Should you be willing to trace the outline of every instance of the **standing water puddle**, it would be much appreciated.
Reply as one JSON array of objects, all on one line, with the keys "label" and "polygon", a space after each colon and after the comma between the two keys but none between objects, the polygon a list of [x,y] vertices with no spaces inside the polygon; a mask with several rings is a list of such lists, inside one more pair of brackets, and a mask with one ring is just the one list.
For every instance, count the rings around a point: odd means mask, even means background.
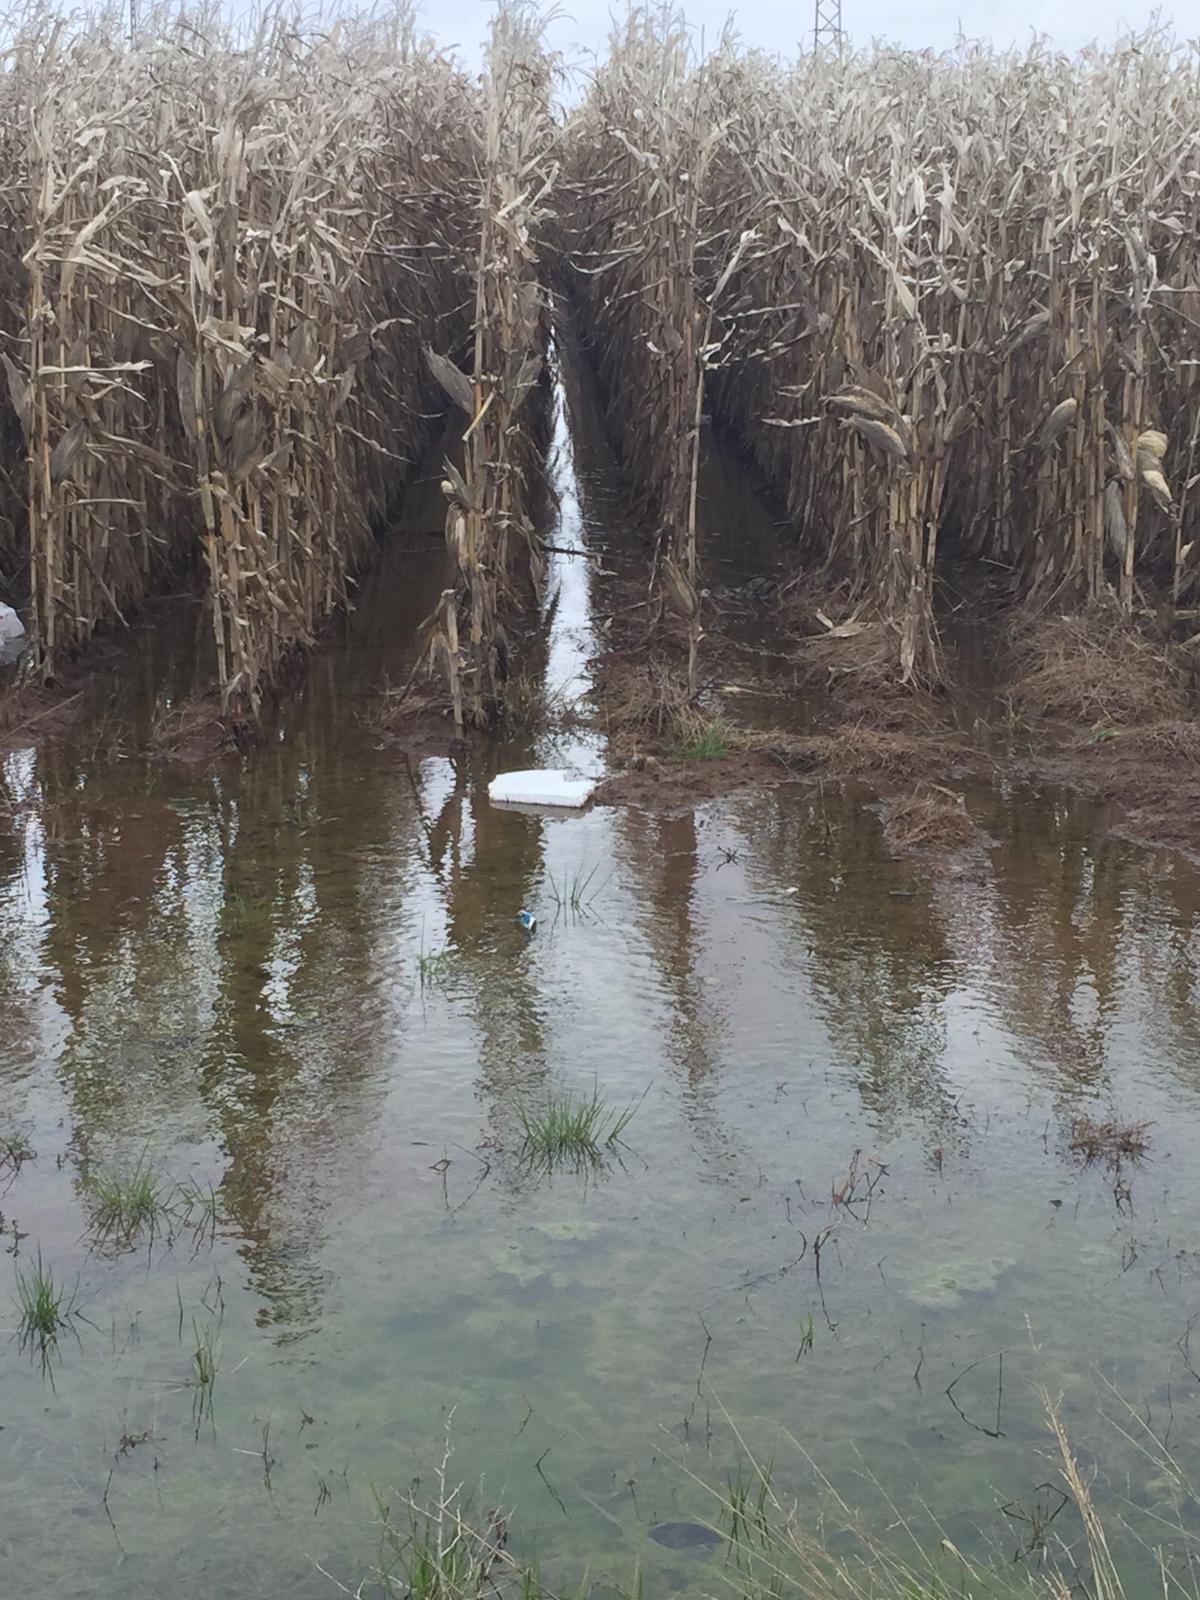
[{"label": "standing water puddle", "polygon": [[[434,460],[344,630],[316,655],[276,737],[238,767],[209,774],[52,746],[6,758],[0,832],[0,1137],[22,1132],[38,1154],[0,1170],[0,1326],[16,1329],[18,1277],[41,1259],[77,1296],[78,1317],[43,1362],[7,1335],[0,1352],[0,1557],[5,1593],[130,1600],[305,1600],[355,1588],[378,1560],[372,1487],[393,1506],[432,1493],[448,1430],[454,1480],[481,1485],[475,1505],[512,1508],[514,1548],[537,1550],[543,1576],[629,1583],[640,1564],[649,1595],[712,1587],[723,1559],[703,1530],[745,1447],[773,1465],[775,1492],[815,1520],[821,1504],[805,1454],[880,1530],[929,1506],[958,1550],[1022,1549],[1055,1466],[1037,1386],[1061,1392],[1072,1442],[1099,1489],[1151,1514],[1196,1516],[1124,1403],[1191,1466],[1197,1381],[1186,1334],[1200,1306],[1199,880],[1188,864],[1106,839],[1086,803],[997,789],[971,798],[994,843],[971,882],[926,878],[886,854],[877,817],[857,799],[790,785],[665,816],[602,808],[560,819],[495,811],[485,800],[490,768],[531,764],[548,750],[504,746],[487,761],[404,758],[363,717],[443,583],[441,548],[412,555],[440,514]],[[521,1159],[519,1108],[594,1086],[616,1108],[637,1105],[618,1158],[582,1172],[539,1172]],[[193,1192],[192,1209],[130,1247],[98,1237],[94,1178],[141,1162]],[[571,441],[559,436],[560,542],[607,549],[603,452],[574,407]],[[559,556],[548,682],[573,695],[590,645],[588,563]],[[1149,1121],[1147,1157],[1115,1172],[1068,1149],[1075,1115]],[[523,905],[540,919],[532,939],[513,920]],[[560,888],[593,876],[574,907]]]}]

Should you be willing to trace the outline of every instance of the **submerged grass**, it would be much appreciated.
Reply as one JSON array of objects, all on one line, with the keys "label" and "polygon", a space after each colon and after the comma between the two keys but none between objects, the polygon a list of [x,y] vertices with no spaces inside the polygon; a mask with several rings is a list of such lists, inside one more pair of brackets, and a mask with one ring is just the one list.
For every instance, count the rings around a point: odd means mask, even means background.
[{"label": "submerged grass", "polygon": [[1125,1122],[1114,1119],[1100,1121],[1085,1113],[1077,1116],[1072,1120],[1070,1146],[1089,1165],[1102,1161],[1111,1166],[1118,1166],[1123,1159],[1139,1160],[1145,1156],[1149,1145],[1147,1121]]},{"label": "submerged grass", "polygon": [[213,1414],[215,1386],[220,1364],[220,1322],[201,1325],[193,1318],[192,1324],[195,1343],[192,1357],[194,1372],[190,1382],[193,1393],[193,1423],[197,1438],[203,1424],[207,1422],[213,1427]]},{"label": "submerged grass", "polygon": [[[786,1498],[776,1479],[774,1461],[760,1462],[722,1406],[742,1455],[722,1488],[683,1468],[698,1489],[711,1498],[714,1515],[700,1524],[727,1539],[727,1581],[738,1600],[909,1600],[1024,1595],[1027,1600],[1068,1600],[1077,1594],[1115,1600],[1157,1592],[1184,1600],[1200,1600],[1200,1540],[1178,1519],[1153,1512],[1144,1529],[1131,1519],[1139,1509],[1126,1500],[1103,1512],[1094,1499],[1096,1478],[1080,1469],[1062,1420],[1061,1401],[1042,1391],[1042,1403],[1059,1459],[1059,1481],[1038,1486],[1056,1501],[1052,1510],[1021,1519],[1023,1544],[1017,1552],[987,1542],[978,1556],[965,1552],[931,1511],[907,1517],[873,1473],[864,1467],[863,1482],[878,1503],[873,1514],[849,1502],[800,1445],[785,1433],[815,1479],[801,1498]],[[1190,1499],[1193,1491],[1178,1462],[1139,1414],[1128,1406],[1129,1418],[1112,1424],[1127,1439],[1134,1435],[1147,1458]],[[1118,1561],[1109,1542],[1115,1528],[1127,1539],[1125,1559]],[[1071,1531],[1050,1526],[1069,1505]],[[814,1512],[813,1489],[820,1505]]]},{"label": "submerged grass", "polygon": [[206,1236],[214,1241],[220,1214],[220,1201],[216,1188],[211,1182],[204,1184],[193,1178],[176,1185],[173,1209],[185,1227],[191,1229],[199,1240]]},{"label": "submerged grass", "polygon": [[522,1155],[527,1159],[553,1167],[561,1164],[597,1162],[617,1145],[636,1112],[636,1105],[615,1111],[594,1086],[590,1097],[581,1097],[570,1090],[551,1094],[542,1106],[532,1110],[522,1106],[518,1108],[523,1134]]},{"label": "submerged grass", "polygon": [[728,1474],[725,1507],[728,1522],[731,1553],[735,1554],[740,1546],[753,1542],[766,1545],[771,1537],[768,1511],[773,1463],[768,1462],[764,1469],[740,1461],[736,1468]]},{"label": "submerged grass", "polygon": [[[1127,1520],[1124,1507],[1102,1511],[1094,1499],[1095,1481],[1079,1466],[1054,1397],[1041,1395],[1059,1461],[1058,1481],[1039,1485],[1055,1505],[1020,1519],[1023,1543],[1015,1555],[998,1542],[976,1555],[966,1552],[931,1511],[907,1517],[869,1467],[861,1478],[875,1505],[873,1512],[851,1503],[787,1433],[813,1482],[795,1497],[778,1483],[775,1460],[759,1461],[722,1407],[740,1454],[722,1484],[700,1477],[683,1462],[681,1469],[712,1508],[688,1526],[709,1536],[696,1543],[724,1549],[724,1564],[715,1591],[737,1600],[938,1600],[1025,1596],[1027,1600],[1068,1600],[1079,1594],[1101,1600],[1129,1600],[1154,1592],[1184,1600],[1200,1600],[1200,1539],[1179,1520],[1151,1512],[1148,1537]],[[405,1496],[397,1517],[376,1493],[383,1547],[381,1564],[370,1577],[386,1600],[473,1600],[485,1594],[554,1600],[565,1590],[544,1585],[535,1563],[509,1551],[509,1517],[496,1509],[475,1520],[461,1487],[448,1478],[448,1447],[429,1503]],[[1131,1411],[1129,1421],[1113,1423],[1128,1440],[1132,1428],[1149,1458],[1191,1499],[1191,1486],[1148,1422]],[[1128,1540],[1128,1558],[1115,1556],[1109,1539],[1117,1528]],[[641,1600],[640,1571],[629,1590],[614,1586],[624,1600]],[[593,1590],[586,1575],[576,1591],[582,1600]],[[1020,1507],[1001,1508],[1009,1517]]]},{"label": "submerged grass", "polygon": [[593,889],[592,885],[599,869],[598,863],[590,868],[578,867],[558,880],[553,873],[547,874],[551,898],[559,910],[583,911],[592,904],[602,892],[608,880],[604,880]]},{"label": "submerged grass", "polygon": [[23,1163],[36,1158],[36,1151],[27,1135],[20,1130],[14,1130],[0,1136],[0,1169],[8,1166],[17,1172]]},{"label": "submerged grass", "polygon": [[458,963],[458,954],[447,945],[439,949],[422,950],[418,956],[418,973],[422,989],[448,980],[453,973]]},{"label": "submerged grass", "polygon": [[[398,1518],[378,1491],[374,1491],[382,1544],[380,1564],[370,1578],[382,1600],[477,1600],[486,1594],[496,1600],[555,1600],[555,1595],[542,1583],[535,1558],[516,1559],[508,1549],[509,1523],[508,1514],[497,1508],[474,1520],[462,1483],[452,1484],[447,1473],[451,1452],[448,1423],[446,1448],[435,1474],[436,1490],[431,1498],[420,1502],[415,1495],[418,1479],[402,1501]],[[580,1589],[579,1600],[584,1600],[591,1586],[586,1583]],[[366,1579],[354,1593],[366,1593]],[[639,1585],[634,1600],[641,1600]]]}]

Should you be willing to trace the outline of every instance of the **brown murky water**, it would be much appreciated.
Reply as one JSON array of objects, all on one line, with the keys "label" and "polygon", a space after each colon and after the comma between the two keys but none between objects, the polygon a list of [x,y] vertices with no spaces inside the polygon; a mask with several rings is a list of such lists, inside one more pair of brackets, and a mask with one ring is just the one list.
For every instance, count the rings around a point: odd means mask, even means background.
[{"label": "brown murky water", "polygon": [[[1186,863],[1108,840],[1085,802],[988,787],[968,798],[993,843],[971,881],[931,879],[887,856],[869,798],[789,785],[664,818],[633,810],[538,818],[489,808],[486,777],[555,752],[500,745],[486,758],[409,760],[361,719],[443,580],[434,459],[395,537],[262,748],[215,774],[150,762],[139,748],[156,697],[187,692],[192,612],[138,634],[124,667],[97,695],[90,740],[5,757],[0,824],[0,1133],[22,1132],[38,1153],[0,1180],[0,1561],[4,1594],[135,1600],[330,1596],[367,1576],[377,1556],[373,1488],[395,1505],[417,1477],[428,1487],[449,1426],[455,1476],[513,1510],[517,1545],[538,1550],[544,1573],[629,1580],[640,1563],[652,1594],[721,1582],[710,1543],[652,1539],[650,1529],[712,1516],[701,1483],[723,1484],[741,1454],[729,1421],[816,1514],[806,1451],[856,1505],[932,1511],[961,1550],[1021,1547],[1027,1511],[1054,1470],[1037,1386],[1061,1389],[1075,1446],[1105,1495],[1150,1514],[1195,1521],[1194,1501],[1153,1462],[1126,1401],[1193,1466],[1197,1385],[1186,1335],[1200,1307],[1200,880]],[[553,1087],[597,1088],[615,1106],[638,1105],[619,1158],[586,1173],[540,1174],[520,1158],[519,1112]],[[138,1163],[216,1193],[212,1226],[163,1225],[152,1241],[96,1243],[91,1178]],[[578,387],[559,430],[560,543],[620,551],[609,466]],[[45,1366],[20,1345],[13,1295],[38,1253],[77,1294],[80,1316]],[[560,556],[561,597],[546,655],[551,685],[576,688],[593,629],[593,565]],[[1148,1158],[1116,1175],[1067,1149],[1077,1112],[1150,1120]],[[715,460],[708,481],[709,537],[746,525],[749,490],[731,462]],[[217,1362],[210,1407],[197,1406],[195,1349],[203,1342]],[[594,870],[584,906],[562,906],[562,884]],[[857,1159],[857,1204],[830,1201]],[[583,740],[565,756],[596,763],[602,751]],[[523,905],[540,918],[532,939],[514,921]]]}]

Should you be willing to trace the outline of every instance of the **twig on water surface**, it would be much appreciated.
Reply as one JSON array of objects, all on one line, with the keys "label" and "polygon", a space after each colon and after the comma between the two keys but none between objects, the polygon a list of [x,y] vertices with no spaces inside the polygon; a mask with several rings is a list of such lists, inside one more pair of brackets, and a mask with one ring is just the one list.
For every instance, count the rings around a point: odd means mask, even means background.
[{"label": "twig on water surface", "polygon": [[117,1528],[111,1509],[109,1501],[109,1493],[115,1469],[110,1468],[102,1498],[102,1503],[116,1542],[118,1549],[123,1557],[127,1554],[121,1542]]},{"label": "twig on water surface", "polygon": [[535,1463],[535,1469],[539,1476],[558,1505],[564,1516],[568,1514],[566,1506],[559,1493],[544,1472],[542,1464],[550,1452],[561,1439],[567,1436],[565,1434],[547,1446]]},{"label": "twig on water surface", "polygon": [[534,1413],[534,1406],[523,1393],[522,1398],[526,1400],[527,1410],[522,1422],[513,1437],[513,1441],[520,1437],[524,1432]]},{"label": "twig on water surface", "polygon": [[972,1371],[991,1360],[991,1356],[980,1358],[963,1369],[946,1388],[945,1394],[960,1417],[969,1427],[989,1437],[998,1439],[1006,1437],[1000,1428],[1003,1393],[1003,1350],[995,1354],[998,1362],[996,1404],[996,1420],[994,1429],[974,1421],[968,1417],[954,1396],[953,1391],[957,1384]]},{"label": "twig on water surface", "polygon": [[831,1184],[831,1204],[857,1216],[856,1206],[866,1206],[865,1214],[858,1220],[865,1222],[869,1220],[870,1209],[876,1187],[887,1172],[886,1166],[877,1160],[870,1158],[860,1170],[861,1150],[855,1150],[846,1173],[841,1182]]},{"label": "twig on water surface", "polygon": [[921,1390],[920,1374],[925,1360],[924,1337],[926,1324],[921,1322],[921,1338],[918,1348],[918,1358],[912,1375],[913,1381],[917,1388]]},{"label": "twig on water surface", "polygon": [[[696,1406],[701,1394],[706,1364],[713,1340],[702,1315],[698,1313],[700,1324],[705,1334],[705,1342],[701,1357],[696,1381],[695,1392],[690,1406],[683,1419],[684,1439],[690,1438],[690,1426],[695,1413]],[[706,1441],[711,1442],[711,1418],[706,1405]]]}]

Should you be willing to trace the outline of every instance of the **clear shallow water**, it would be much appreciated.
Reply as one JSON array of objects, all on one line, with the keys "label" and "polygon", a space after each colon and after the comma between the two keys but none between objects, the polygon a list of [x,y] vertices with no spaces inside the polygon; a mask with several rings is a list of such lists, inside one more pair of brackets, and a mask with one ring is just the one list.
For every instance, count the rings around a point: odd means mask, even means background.
[{"label": "clear shallow water", "polygon": [[[409,759],[360,719],[443,580],[440,554],[409,554],[437,518],[436,480],[421,487],[347,626],[319,653],[271,739],[234,769],[200,776],[145,761],[137,737],[186,629],[146,631],[121,686],[142,686],[134,715],[99,723],[99,757],[51,749],[6,758],[0,830],[0,1129],[22,1128],[39,1154],[0,1182],[0,1327],[15,1324],[15,1275],[37,1252],[78,1290],[85,1321],[63,1338],[49,1378],[12,1339],[0,1344],[0,1557],[5,1593],[134,1600],[329,1596],[366,1575],[376,1557],[373,1487],[395,1506],[415,1477],[430,1488],[449,1422],[455,1475],[514,1511],[515,1544],[538,1550],[546,1575],[629,1578],[640,1563],[651,1594],[714,1586],[720,1559],[655,1543],[650,1527],[714,1513],[699,1481],[722,1485],[742,1453],[727,1416],[815,1519],[820,1504],[803,1451],[881,1526],[928,1505],[960,1549],[1021,1542],[1011,1503],[1028,1506],[1055,1469],[1037,1386],[1062,1391],[1074,1444],[1105,1495],[1194,1521],[1192,1503],[1111,1422],[1127,1399],[1191,1466],[1197,1386],[1181,1343],[1200,1304],[1200,1025],[1196,1010],[1200,881],[1187,863],[1107,840],[1087,804],[1024,791],[973,791],[971,809],[995,842],[972,877],[938,880],[887,857],[869,798],[788,786],[667,817],[607,809],[553,821],[489,808],[486,760]],[[87,1172],[145,1154],[164,1175],[214,1184],[220,1204],[215,1237],[178,1236],[118,1254],[90,1247]],[[538,1176],[520,1160],[517,1108],[560,1086],[593,1086],[617,1105],[639,1103],[622,1158],[598,1174]],[[1073,1114],[1150,1118],[1150,1151],[1119,1206],[1103,1167],[1082,1168],[1066,1147]],[[574,396],[576,498],[564,497],[563,535],[602,549],[615,540],[608,469]],[[594,581],[575,557],[548,650],[551,681],[576,674]],[[211,1417],[193,1415],[196,1330],[211,1334],[220,1358]],[[597,867],[586,914],[562,914],[550,885]],[[855,1155],[876,1178],[869,1206],[831,1204]],[[733,517],[728,462],[709,505]],[[489,765],[525,765],[534,752],[507,745]],[[513,922],[522,904],[540,916],[531,940]],[[134,724],[116,760],[103,751],[126,720]]]}]

